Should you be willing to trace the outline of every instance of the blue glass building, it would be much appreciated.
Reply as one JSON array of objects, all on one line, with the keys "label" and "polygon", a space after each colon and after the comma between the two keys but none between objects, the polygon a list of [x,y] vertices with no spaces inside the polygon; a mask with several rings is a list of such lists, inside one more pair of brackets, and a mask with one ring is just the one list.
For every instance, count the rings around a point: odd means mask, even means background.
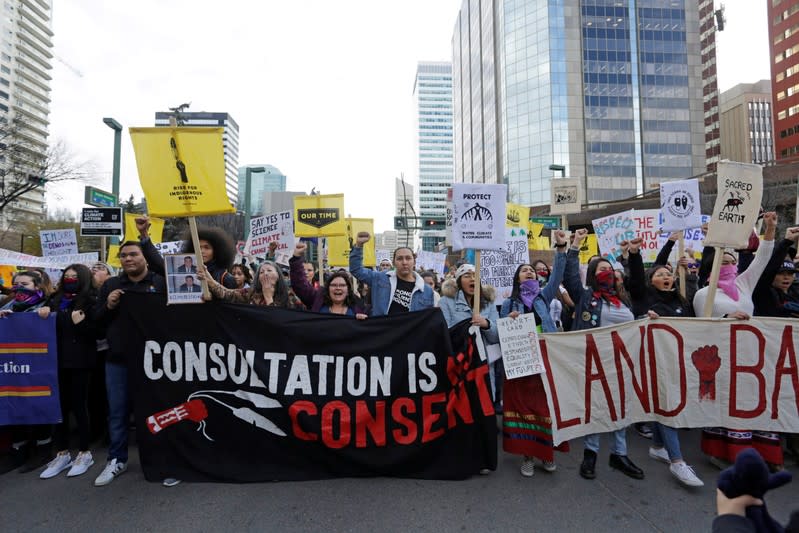
[{"label": "blue glass building", "polygon": [[[250,208],[251,215],[258,215],[269,214],[264,212],[264,194],[268,192],[286,192],[286,176],[278,169],[272,165],[264,164],[259,165],[246,165],[238,168],[238,192],[239,190],[237,209],[244,212],[244,205],[246,194],[246,168],[258,168],[258,171],[251,171],[251,180],[252,190]],[[260,171],[261,167],[265,170]]]},{"label": "blue glass building", "polygon": [[[479,181],[508,183],[510,201],[530,205],[548,204],[552,163],[566,167],[566,176],[582,177],[589,202],[626,198],[656,188],[663,180],[682,179],[705,172],[706,165],[702,70],[698,5],[684,0],[464,0],[453,37],[453,66],[456,181]],[[466,97],[488,83],[500,98],[477,101]],[[493,167],[480,173],[473,161],[494,161]],[[481,57],[482,70],[474,70],[475,57]],[[476,121],[473,117],[491,116],[494,122]],[[478,142],[490,135],[497,143]],[[493,40],[493,46],[485,47],[486,36]]]}]

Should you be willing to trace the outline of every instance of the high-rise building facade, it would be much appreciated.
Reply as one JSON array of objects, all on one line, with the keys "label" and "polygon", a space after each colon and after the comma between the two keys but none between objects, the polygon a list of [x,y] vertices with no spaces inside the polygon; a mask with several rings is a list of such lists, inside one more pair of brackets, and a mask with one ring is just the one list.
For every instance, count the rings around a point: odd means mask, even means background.
[{"label": "high-rise building facade", "polygon": [[397,235],[399,246],[405,246],[413,248],[416,232],[413,228],[417,225],[414,221],[418,214],[415,208],[414,186],[400,178],[395,178],[395,216],[405,218],[405,228],[398,232]]},{"label": "high-rise building facade", "polygon": [[766,3],[769,28],[769,47],[770,51],[774,126],[775,155],[777,159],[790,158],[799,155],[799,74],[799,22],[799,0],[771,0]]},{"label": "high-rise building facade", "polygon": [[[451,186],[453,178],[452,86],[451,62],[418,62],[413,93],[415,108],[415,171],[418,179],[414,180],[418,187],[418,216],[425,220],[445,219],[447,190]],[[445,228],[428,229],[423,224],[420,233],[423,250],[434,251],[438,243],[444,241],[446,236]]]},{"label": "high-rise building facade", "polygon": [[770,80],[762,80],[753,84],[739,84],[720,94],[721,126],[721,158],[741,162],[761,164],[774,160],[774,149],[771,84]]},{"label": "high-rise building facade", "polygon": [[723,20],[723,10],[715,11],[714,0],[699,0],[700,37],[703,91],[703,104],[706,148],[705,152],[707,171],[714,171],[721,157],[720,121],[719,94],[716,63],[716,30],[721,31],[724,26],[717,27],[716,23],[717,17]]},{"label": "high-rise building facade", "polygon": [[246,165],[238,168],[238,200],[237,207],[240,211],[244,211],[245,199],[247,194],[246,187],[246,180],[247,168],[251,169],[250,178],[252,189],[250,201],[250,214],[255,215],[269,214],[264,209],[264,199],[266,193],[286,191],[286,176],[278,169],[271,165],[264,164],[260,165]]},{"label": "high-rise building facade", "polygon": [[[179,113],[184,126],[198,127],[196,126],[219,127],[224,128],[223,135],[223,144],[225,163],[225,173],[226,191],[230,202],[234,205],[238,205],[238,167],[239,145],[239,127],[235,120],[228,113],[220,112],[187,112]],[[155,126],[168,126],[170,118],[176,115],[172,112],[155,112]]]},{"label": "high-rise building facade", "polygon": [[[508,0],[464,0],[453,35],[453,78],[455,138],[455,180],[507,183],[509,200],[526,205],[548,204],[552,164],[566,167],[565,175],[582,178],[588,201],[604,201],[624,198],[655,189],[663,180],[682,179],[704,172],[706,165],[706,139],[704,123],[702,71],[698,6],[685,0],[545,0],[534,2]],[[493,101],[483,96],[487,88],[500,96]]]},{"label": "high-rise building facade", "polygon": [[[47,173],[41,174],[47,158],[52,55],[52,0],[31,0],[17,1],[5,0],[3,4],[3,15],[0,25],[2,32],[2,48],[0,52],[0,129],[3,135],[0,162],[7,180],[21,182],[27,179],[47,179]],[[4,226],[13,220],[31,217],[42,217],[45,213],[44,186],[38,186],[18,197],[3,210]]]}]

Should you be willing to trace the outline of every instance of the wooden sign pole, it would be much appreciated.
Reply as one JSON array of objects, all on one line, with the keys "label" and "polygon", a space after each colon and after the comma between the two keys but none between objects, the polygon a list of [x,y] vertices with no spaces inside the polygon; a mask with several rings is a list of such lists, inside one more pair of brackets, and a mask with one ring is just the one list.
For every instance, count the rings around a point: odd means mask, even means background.
[{"label": "wooden sign pole", "polygon": [[319,286],[324,288],[324,273],[323,264],[325,237],[319,237],[318,240],[319,245],[318,248],[318,268]]},{"label": "wooden sign pole", "polygon": [[473,300],[473,313],[478,316],[480,312],[481,282],[480,274],[481,266],[481,250],[475,250],[475,288]]},{"label": "wooden sign pole", "polygon": [[721,264],[724,249],[720,247],[715,247],[711,274],[710,276],[703,314],[704,317],[708,318],[712,317],[712,313],[714,301],[717,290]]},{"label": "wooden sign pole", "polygon": [[682,298],[686,298],[686,269],[681,266],[680,265],[679,261],[681,261],[684,255],[685,248],[684,235],[684,230],[680,235],[678,242],[678,271],[680,287],[680,294]]}]

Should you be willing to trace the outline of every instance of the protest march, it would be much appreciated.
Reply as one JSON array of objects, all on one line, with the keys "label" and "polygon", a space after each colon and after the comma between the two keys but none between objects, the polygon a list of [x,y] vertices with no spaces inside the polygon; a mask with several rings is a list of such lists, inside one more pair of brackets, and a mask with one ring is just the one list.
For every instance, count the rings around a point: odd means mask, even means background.
[{"label": "protest march", "polygon": [[[111,484],[128,469],[131,411],[143,477],[170,486],[185,482],[266,482],[373,476],[459,480],[496,471],[500,452],[517,456],[520,476],[557,471],[559,452],[582,448],[581,478],[595,480],[600,456],[614,469],[635,480],[645,480],[650,465],[635,464],[627,454],[628,426],[651,438],[649,457],[666,465],[679,484],[688,488],[715,482],[701,479],[680,450],[680,428],[700,430],[703,459],[725,470],[744,450],[754,449],[772,472],[783,472],[787,459],[799,457],[799,326],[798,229],[761,210],[762,172],[759,166],[723,162],[717,167],[718,195],[713,212],[702,213],[696,180],[663,183],[660,209],[629,210],[595,218],[589,226],[545,227],[525,207],[507,202],[507,185],[454,183],[447,253],[375,246],[373,220],[344,215],[358,210],[340,194],[300,195],[292,208],[250,218],[242,237],[196,223],[195,217],[236,212],[225,196],[221,129],[171,126],[130,130],[149,214],[125,214],[123,241],[111,247],[108,262],[94,251],[78,250],[75,231],[47,230],[40,257],[0,249],[0,263],[13,268],[0,311],[0,474],[21,470],[46,479],[87,475],[96,487]],[[565,216],[582,208],[579,183],[562,181],[553,193],[553,213]],[[189,230],[181,241],[163,242],[164,218],[188,218]],[[107,450],[91,446],[98,434],[108,436]],[[530,260],[532,250],[545,251],[547,259]],[[99,212],[86,223],[101,223]]]}]

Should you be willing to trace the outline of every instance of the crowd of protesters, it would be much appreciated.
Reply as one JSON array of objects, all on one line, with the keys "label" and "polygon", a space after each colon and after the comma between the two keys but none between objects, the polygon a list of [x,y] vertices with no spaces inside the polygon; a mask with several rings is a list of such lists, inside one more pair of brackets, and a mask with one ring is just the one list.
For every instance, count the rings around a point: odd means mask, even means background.
[{"label": "crowd of protesters", "polygon": [[[707,247],[700,256],[689,250],[672,264],[668,261],[679,235],[671,235],[652,266],[645,268],[638,237],[624,243],[618,269],[607,258],[595,256],[582,268],[578,254],[588,230],[578,229],[571,238],[562,230],[552,231],[554,254],[551,264],[541,260],[517,266],[510,292],[498,297],[494,288],[480,283],[474,264],[460,261],[445,274],[417,270],[413,249],[397,247],[390,261],[381,261],[374,270],[363,266],[363,247],[370,239],[368,232],[356,235],[349,257],[349,268],[320,273],[308,259],[306,242],[298,241],[287,266],[277,264],[272,256],[236,260],[234,242],[220,230],[199,229],[200,266],[187,259],[179,272],[206,282],[212,298],[235,303],[286,308],[341,315],[360,320],[439,307],[449,327],[466,319],[479,328],[485,345],[499,344],[497,320],[531,313],[540,332],[577,331],[623,323],[642,318],[703,316],[709,292],[707,282],[714,251]],[[93,483],[98,486],[107,485],[127,470],[131,399],[126,352],[117,318],[127,292],[166,293],[164,260],[150,240],[148,219],[142,216],[136,222],[141,240],[124,242],[119,249],[120,272],[104,263],[68,265],[55,285],[43,269],[18,270],[0,308],[0,317],[22,312],[56,317],[60,401],[64,420],[55,427],[44,425],[0,428],[11,446],[0,455],[0,473],[37,471],[41,479],[51,478],[65,471],[70,478],[86,473],[95,462],[90,449],[93,439],[104,433],[108,440],[108,458]],[[783,239],[776,241],[777,214],[764,213],[762,240],[754,234],[747,250],[724,250],[711,316],[740,320],[763,316],[799,318],[799,287],[797,246],[799,228],[788,228]],[[568,451],[568,442],[554,447],[545,390],[540,374],[506,381],[500,358],[489,373],[495,407],[502,416],[503,450],[521,457],[520,475],[532,478],[537,460],[546,472],[556,472],[555,451]],[[710,462],[721,468],[728,466],[743,448],[755,447],[774,472],[784,468],[784,448],[799,459],[797,436],[729,428],[704,428],[701,447]],[[672,475],[689,488],[705,484],[683,458],[678,431],[657,422],[637,427],[638,432],[652,440],[648,456],[667,465]],[[626,428],[607,434],[610,467],[634,479],[644,479],[644,470],[628,458]],[[586,435],[580,477],[594,480],[602,435]],[[78,443],[75,456],[70,449],[69,414],[75,418]],[[195,253],[191,238],[186,237],[183,253]],[[534,439],[515,430],[521,427],[532,431]],[[166,487],[180,482],[174,478],[166,478]]]}]

